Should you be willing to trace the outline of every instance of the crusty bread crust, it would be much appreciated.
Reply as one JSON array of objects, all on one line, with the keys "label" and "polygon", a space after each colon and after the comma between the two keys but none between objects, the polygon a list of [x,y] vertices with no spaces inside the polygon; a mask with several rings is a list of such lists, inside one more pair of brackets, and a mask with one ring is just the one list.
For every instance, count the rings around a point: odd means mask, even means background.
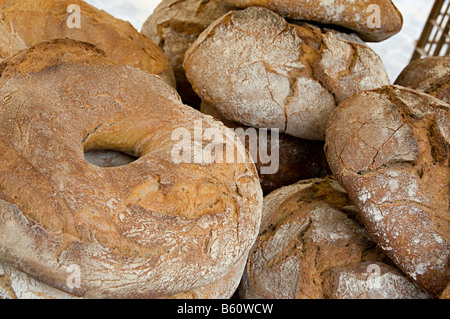
[{"label": "crusty bread crust", "polygon": [[[248,252],[257,234],[261,216],[262,194],[256,170],[244,147],[237,139],[227,140],[226,148],[235,152],[238,157],[235,163],[174,163],[170,153],[176,143],[171,137],[172,131],[178,128],[189,130],[194,138],[194,121],[202,121],[204,128],[212,128],[224,135],[230,134],[229,128],[181,103],[178,94],[158,77],[133,67],[120,65],[89,44],[66,39],[39,44],[12,57],[1,64],[0,93],[0,260],[47,285],[75,296],[90,298],[160,298],[184,293],[194,295],[208,285],[212,296],[231,296],[239,279],[239,265]],[[85,162],[84,151],[115,150],[135,156],[139,159],[125,166],[110,168],[99,167]],[[81,286],[72,288],[67,286],[68,270],[72,264],[80,268]],[[226,280],[215,287],[211,283]]]},{"label": "crusty bread crust", "polygon": [[0,62],[12,55],[26,48],[24,41],[12,30],[7,27],[4,22],[0,20]]},{"label": "crusty bread crust", "polygon": [[306,23],[300,25],[288,24],[284,18],[269,10],[258,7],[253,7],[238,11],[232,11],[214,22],[199,36],[186,53],[184,64],[186,75],[194,90],[204,102],[217,109],[225,118],[248,126],[262,128],[276,128],[285,133],[300,138],[314,140],[325,140],[325,128],[332,110],[341,102],[352,95],[362,90],[377,88],[390,83],[386,70],[379,56],[368,47],[354,34],[350,35],[328,29],[322,29]]},{"label": "crusty bread crust", "polygon": [[450,259],[449,204],[450,171],[449,166],[450,125],[450,106],[432,96],[416,91],[398,86],[387,86],[380,89],[363,92],[353,96],[340,105],[331,117],[327,131],[326,148],[327,158],[333,173],[358,207],[368,230],[374,239],[403,271],[420,286],[435,296],[439,296],[450,281],[449,257]]},{"label": "crusty bread crust", "polygon": [[[267,132],[265,139],[260,137],[261,131],[225,119],[217,110],[202,102],[200,109],[202,113],[210,115],[224,123],[228,127],[236,129],[235,134],[242,134],[241,140],[246,139],[243,142],[247,150],[252,151],[257,151],[256,158],[252,158],[259,173],[259,178],[264,195],[267,195],[277,189],[297,182],[303,180],[318,177],[325,177],[331,173],[324,151],[324,142],[320,141],[312,141],[300,139],[286,134],[278,134],[274,141],[270,132]],[[261,174],[263,168],[273,164],[261,159],[261,153],[266,154],[271,156],[272,161],[278,161],[276,172],[269,174]],[[277,152],[272,149],[272,145],[278,148]],[[257,141],[257,146],[255,149],[255,141]],[[272,155],[278,153],[278,157]]]},{"label": "crusty bread crust", "polygon": [[[61,38],[69,38],[90,43],[105,51],[107,55],[121,63],[140,68],[150,73],[161,76],[166,82],[175,87],[175,81],[173,72],[162,50],[153,42],[141,34],[128,22],[118,19],[103,11],[81,0],[23,0],[19,1],[7,0],[0,0],[1,19],[8,28],[13,28],[14,32],[18,34],[29,48],[40,42]],[[78,5],[80,9],[80,28],[69,28],[67,24],[71,13],[67,12],[69,5]]]},{"label": "crusty bread crust", "polygon": [[[306,180],[276,190],[264,198],[263,216],[259,235],[250,253],[243,279],[239,288],[239,293],[243,298],[310,299],[334,298],[338,299],[403,298],[426,298],[430,296],[418,288],[388,260],[359,221],[358,214],[348,196],[334,178],[330,177]],[[378,269],[375,281],[371,269]]]},{"label": "crusty bread crust", "polygon": [[358,33],[362,40],[369,42],[380,42],[389,38],[401,31],[403,24],[403,18],[400,12],[391,0],[373,0],[369,1],[353,0],[287,0],[280,1],[276,0],[220,0],[226,4],[244,8],[252,6],[261,6],[270,9],[287,18],[305,21],[310,21],[344,27]]},{"label": "crusty bread crust", "polygon": [[436,97],[449,104],[450,104],[450,56],[439,56],[435,57],[429,57],[413,61],[404,68],[396,80],[395,84],[413,89],[418,90]]},{"label": "crusty bread crust", "polygon": [[147,18],[142,27],[141,32],[150,39],[161,47],[165,54],[174,72],[178,92],[185,103],[195,108],[199,109],[201,101],[197,94],[195,93],[186,77],[183,65],[185,53],[192,44],[197,38],[212,22],[225,14],[229,11],[228,7],[219,1],[201,0],[163,0],[158,5],[150,16]]}]

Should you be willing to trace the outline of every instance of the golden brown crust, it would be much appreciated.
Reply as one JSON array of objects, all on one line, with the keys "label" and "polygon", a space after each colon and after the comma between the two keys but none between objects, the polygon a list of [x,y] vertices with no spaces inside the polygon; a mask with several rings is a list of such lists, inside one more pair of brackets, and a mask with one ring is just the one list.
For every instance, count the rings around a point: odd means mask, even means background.
[{"label": "golden brown crust", "polygon": [[[107,55],[121,63],[140,68],[150,73],[159,75],[166,81],[173,86],[175,85],[174,75],[163,52],[158,46],[134,29],[130,23],[113,17],[107,13],[92,6],[81,0],[26,0],[22,1],[6,0],[0,0],[0,7],[3,21],[8,28],[12,28],[23,40],[28,48],[40,42],[61,38],[69,38],[90,43],[105,51]],[[69,5],[76,5],[80,6],[81,23],[80,28],[70,28],[67,24],[71,13],[67,12]]]},{"label": "golden brown crust", "polygon": [[[171,152],[179,142],[170,136],[176,128],[192,133],[188,141],[193,148],[194,122],[201,120],[204,128],[212,128],[219,134],[226,135],[230,133],[222,124],[182,104],[176,92],[158,77],[133,67],[120,65],[105,57],[90,45],[71,40],[58,40],[40,44],[3,62],[0,80],[0,227],[0,259],[47,285],[77,296],[96,298],[156,298],[195,291],[236,270],[235,266],[247,254],[259,227],[262,196],[256,170],[241,143],[227,140],[226,149],[233,151],[239,156],[234,163],[175,163]],[[128,165],[111,168],[100,168],[84,161],[84,151],[113,150],[133,155],[139,159]],[[81,287],[72,289],[66,285],[69,267],[74,264],[80,267]],[[217,291],[218,295],[228,295],[231,291]],[[54,53],[49,54],[47,45]]]},{"label": "golden brown crust", "polygon": [[200,35],[186,53],[184,65],[187,77],[201,99],[219,111],[225,118],[248,126],[262,128],[277,128],[283,133],[310,140],[324,140],[326,123],[333,108],[348,97],[357,92],[390,84],[385,68],[380,58],[355,35],[348,35],[332,30],[318,28],[309,24],[295,25],[287,23],[284,18],[264,8],[253,7],[238,11],[232,11],[214,22]]},{"label": "golden brown crust", "polygon": [[[307,180],[278,189],[264,198],[263,215],[259,236],[250,253],[243,279],[239,288],[240,296],[244,298],[285,298],[289,299],[358,298],[369,298],[381,294],[384,298],[397,297],[403,298],[426,297],[424,293],[412,284],[410,280],[392,266],[388,266],[385,256],[373,241],[358,219],[358,215],[347,195],[332,176],[328,178]],[[388,273],[379,272],[382,287],[374,287],[373,282],[368,274],[362,281],[355,275],[355,271],[362,268],[366,272],[379,266]]]},{"label": "golden brown crust", "polygon": [[404,68],[396,80],[395,84],[424,92],[440,99],[449,104],[450,104],[450,56],[440,56],[436,57],[430,57],[421,59],[414,61]]},{"label": "golden brown crust", "polygon": [[221,0],[225,4],[244,8],[252,6],[261,6],[270,9],[287,18],[296,20],[309,21],[340,26],[357,32],[362,39],[367,42],[379,42],[388,39],[402,30],[403,18],[400,12],[391,0],[371,0],[370,2],[358,0],[322,0],[318,1],[302,0],[285,0],[281,1],[271,0]]},{"label": "golden brown crust", "polygon": [[378,90],[367,91],[355,95],[344,102],[336,109],[331,119],[327,130],[326,151],[329,164],[334,174],[361,211],[364,223],[374,239],[403,271],[418,284],[433,295],[438,296],[444,290],[450,279],[449,258],[450,247],[449,226],[449,199],[450,173],[449,169],[450,117],[449,105],[426,94],[398,86],[387,86]]},{"label": "golden brown crust", "polygon": [[193,90],[188,80],[187,80],[183,66],[184,59],[184,55],[187,50],[197,38],[212,22],[225,14],[229,11],[228,7],[218,1],[202,0],[162,0],[151,14],[143,24],[141,32],[150,39],[161,47],[167,57],[170,64],[174,72],[177,84],[177,90],[185,103],[199,109],[201,101],[197,94]]}]

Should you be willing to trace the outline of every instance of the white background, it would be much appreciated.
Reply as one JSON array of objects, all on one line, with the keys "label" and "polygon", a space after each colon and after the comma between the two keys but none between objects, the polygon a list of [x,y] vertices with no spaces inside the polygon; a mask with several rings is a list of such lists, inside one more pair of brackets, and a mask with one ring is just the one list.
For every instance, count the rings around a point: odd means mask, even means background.
[{"label": "white background", "polygon": [[[381,43],[368,43],[380,56],[384,62],[392,82],[395,80],[401,71],[409,62],[413,52],[416,40],[420,37],[421,32],[430,12],[434,1],[432,0],[393,0],[394,3],[402,13],[404,20],[404,25],[402,31],[395,36]],[[152,14],[155,7],[159,4],[160,0],[85,0],[90,4],[109,13],[117,18],[128,21],[139,31],[147,17]]]}]

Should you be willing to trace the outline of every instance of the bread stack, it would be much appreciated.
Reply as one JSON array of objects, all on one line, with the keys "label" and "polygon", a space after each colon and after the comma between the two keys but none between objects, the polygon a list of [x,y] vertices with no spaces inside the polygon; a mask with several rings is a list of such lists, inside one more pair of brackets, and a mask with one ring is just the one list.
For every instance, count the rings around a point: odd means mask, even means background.
[{"label": "bread stack", "polygon": [[[381,59],[366,43],[383,41],[400,32],[404,20],[391,0],[319,0],[162,0],[140,31],[81,1],[0,1],[0,58],[6,59],[0,66],[0,126],[0,144],[18,159],[0,155],[0,298],[227,298],[232,297],[286,299],[403,299],[448,298],[450,247],[449,215],[450,175],[449,57],[426,59],[410,64],[392,85]],[[81,8],[81,22],[86,28],[69,28],[67,7],[73,3]],[[65,274],[74,264],[83,276],[82,287],[68,288]],[[210,144],[196,140],[199,128],[215,130],[223,138]],[[198,161],[196,150],[214,146],[214,162]],[[193,163],[173,162],[178,149],[189,150]],[[242,162],[218,161],[220,155],[235,153]],[[179,130],[190,137],[176,144],[172,135]],[[90,190],[83,186],[97,180],[101,187]],[[34,191],[29,188],[40,180],[44,186]],[[24,94],[35,98],[23,104]],[[224,153],[216,152],[222,144],[227,146]],[[56,157],[53,171],[48,163]],[[78,79],[76,86],[67,79]],[[30,24],[43,26],[31,30]]]}]

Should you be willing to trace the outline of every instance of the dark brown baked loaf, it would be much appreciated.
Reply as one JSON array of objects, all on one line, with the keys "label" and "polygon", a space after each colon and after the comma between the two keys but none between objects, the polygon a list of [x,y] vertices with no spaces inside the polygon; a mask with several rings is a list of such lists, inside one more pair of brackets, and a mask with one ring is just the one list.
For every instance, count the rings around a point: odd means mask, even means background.
[{"label": "dark brown baked loaf", "polygon": [[449,104],[450,104],[450,56],[439,56],[437,57],[430,57],[417,60],[412,62],[404,68],[396,80],[395,84],[417,90],[421,91],[434,96]]},{"label": "dark brown baked loaf", "polygon": [[295,25],[287,23],[284,18],[269,10],[258,7],[253,7],[238,11],[232,11],[214,22],[200,35],[186,53],[184,64],[187,77],[196,92],[204,102],[217,109],[225,118],[248,126],[262,128],[277,128],[283,133],[310,140],[325,140],[325,128],[330,114],[337,104],[359,91],[379,87],[390,83],[384,66],[379,56],[368,47],[354,34],[346,34],[328,29],[321,29],[309,24]]},{"label": "dark brown baked loaf", "polygon": [[450,126],[450,106],[432,96],[416,91],[398,86],[387,86],[380,89],[358,93],[342,103],[333,113],[327,130],[326,149],[327,158],[333,173],[358,207],[365,225],[375,241],[379,244],[400,269],[423,288],[435,296],[439,296],[450,281],[449,256],[450,258],[449,203],[450,172],[449,165]]},{"label": "dark brown baked loaf", "polygon": [[366,261],[358,264],[349,265],[334,268],[324,273],[323,291],[325,299],[429,299],[431,296],[414,285],[410,279],[401,272],[398,268],[391,265],[380,262],[370,262]]},{"label": "dark brown baked loaf", "polygon": [[[13,28],[15,32],[25,43],[29,47],[41,42],[61,38],[69,38],[90,43],[106,52],[107,56],[121,63],[140,68],[150,73],[161,76],[166,82],[175,87],[175,81],[173,72],[162,50],[153,42],[141,34],[128,22],[116,18],[103,11],[96,8],[81,0],[23,0],[19,1],[9,0],[0,0],[0,8],[2,20],[8,28]],[[75,12],[68,12],[69,6],[79,6],[80,23],[79,28],[70,26],[71,16]]]},{"label": "dark brown baked loaf", "polygon": [[[234,130],[252,156],[259,174],[259,178],[263,192],[266,195],[275,190],[281,187],[293,184],[299,181],[316,177],[325,177],[331,173],[324,151],[324,143],[320,141],[313,141],[305,140],[284,134],[276,134],[272,139],[272,132],[267,132],[261,137],[260,130],[241,125],[241,124],[227,120],[214,109],[203,102],[201,104],[201,112],[212,116]],[[270,167],[277,168],[275,172],[266,172]],[[271,149],[273,144],[276,150]],[[266,155],[269,158],[261,158]],[[278,160],[278,164],[273,162]]]},{"label": "dark brown baked loaf", "polygon": [[[197,147],[194,131],[198,121],[221,137],[230,136],[230,130],[217,121],[181,103],[178,94],[159,77],[105,57],[104,52],[87,43],[66,39],[60,39],[35,45],[5,60],[0,68],[0,262],[7,267],[12,267],[46,285],[76,297],[95,298],[229,298],[234,292],[240,280],[249,250],[256,237],[261,217],[262,193],[256,169],[239,139],[223,139],[224,153],[233,152],[236,158],[235,162],[220,162],[218,158],[210,162],[189,161],[178,163],[174,162],[173,151],[180,142],[172,137],[173,131],[180,130],[191,136],[182,141],[192,149]],[[110,150],[130,154],[138,159],[127,165],[104,168],[85,162],[84,152]],[[80,286],[67,285],[73,267],[78,270]],[[20,275],[17,282],[27,281]]]},{"label": "dark brown baked loaf", "polygon": [[344,27],[358,33],[361,38],[365,41],[372,42],[379,42],[389,38],[401,31],[403,24],[403,18],[400,12],[391,0],[373,0],[369,1],[357,0],[291,0],[220,0],[226,4],[244,8],[252,6],[261,6],[270,9],[287,18],[297,20],[318,22],[324,24],[329,24]]},{"label": "dark brown baked loaf", "polygon": [[418,288],[389,261],[373,241],[358,219],[358,213],[345,192],[333,177],[307,180],[279,189],[264,197],[263,216],[259,235],[250,253],[245,272],[239,288],[239,293],[242,298],[300,299],[345,298],[425,298],[429,296]]},{"label": "dark brown baked loaf", "polygon": [[229,11],[228,7],[219,1],[203,0],[163,0],[158,5],[142,26],[141,32],[150,39],[161,47],[165,54],[174,72],[177,86],[177,90],[183,101],[187,104],[196,108],[200,107],[201,100],[198,96],[192,89],[191,85],[187,79],[185,73],[183,66],[185,52],[205,29],[215,20],[219,18]]}]

